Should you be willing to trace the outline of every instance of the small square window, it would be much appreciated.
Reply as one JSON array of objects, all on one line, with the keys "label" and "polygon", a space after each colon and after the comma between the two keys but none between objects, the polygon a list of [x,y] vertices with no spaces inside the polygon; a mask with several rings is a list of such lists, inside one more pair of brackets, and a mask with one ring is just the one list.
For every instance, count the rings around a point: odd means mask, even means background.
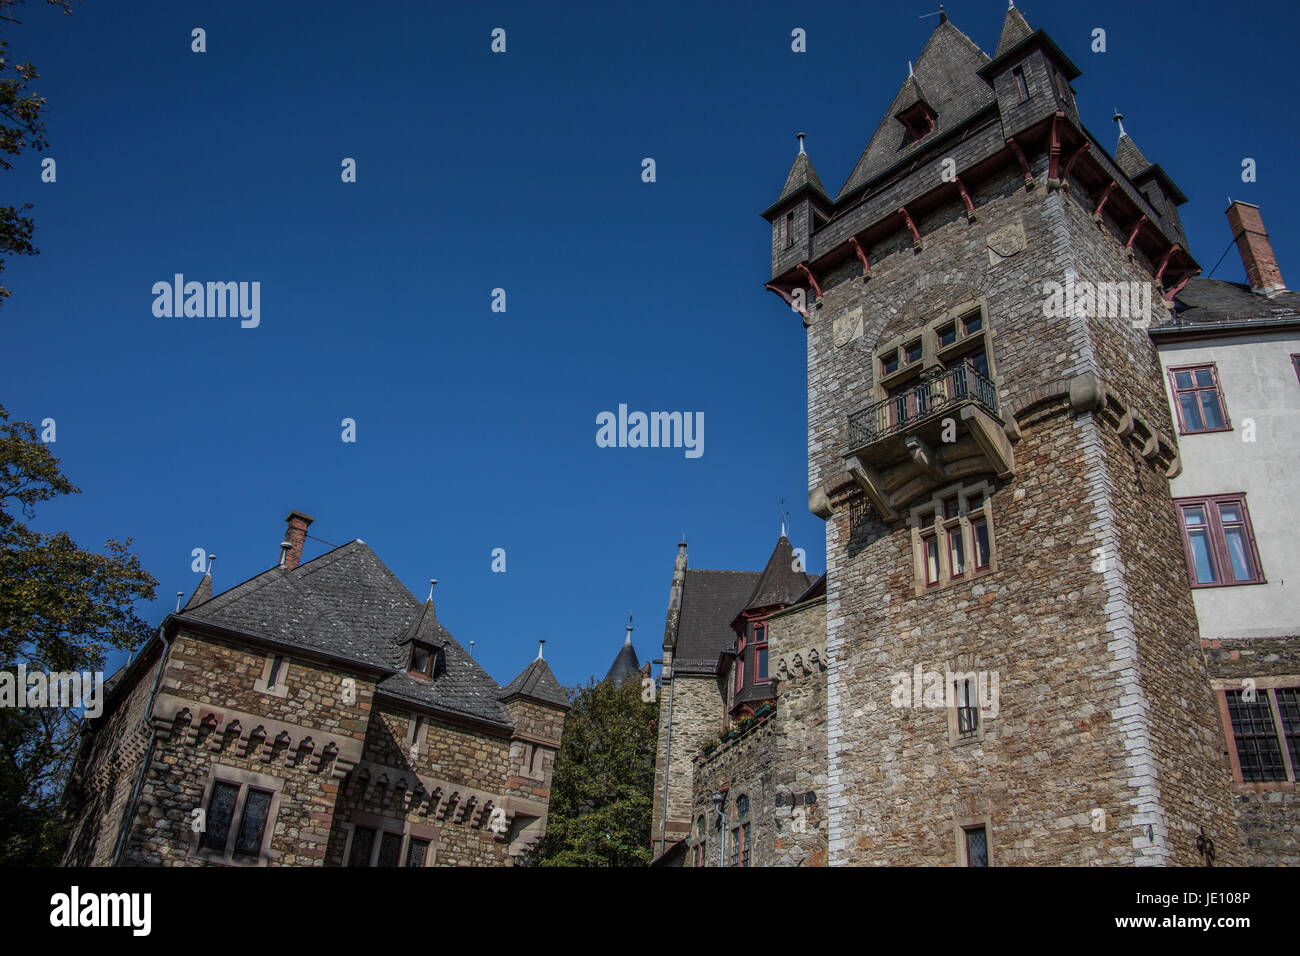
[{"label": "small square window", "polygon": [[957,496],[953,496],[943,501],[943,513],[945,519],[950,519],[958,517],[959,511],[959,500]]},{"label": "small square window", "polygon": [[898,370],[899,366],[899,359],[898,354],[896,351],[886,356],[881,356],[882,373],[887,376]]},{"label": "small square window", "polygon": [[437,659],[436,649],[430,645],[419,643],[413,643],[412,648],[409,672],[433,678]]},{"label": "small square window", "polygon": [[964,335],[970,335],[979,332],[982,328],[982,313],[977,311],[962,318],[962,326]]},{"label": "small square window", "polygon": [[284,660],[283,655],[275,655],[272,661],[270,671],[267,680],[267,689],[275,688],[279,679]]},{"label": "small square window", "polygon": [[919,340],[904,347],[905,359],[906,363],[910,364],[919,361],[922,357],[922,345]]},{"label": "small square window", "polygon": [[951,324],[937,331],[938,344],[941,348],[955,343],[957,338],[956,325]]}]

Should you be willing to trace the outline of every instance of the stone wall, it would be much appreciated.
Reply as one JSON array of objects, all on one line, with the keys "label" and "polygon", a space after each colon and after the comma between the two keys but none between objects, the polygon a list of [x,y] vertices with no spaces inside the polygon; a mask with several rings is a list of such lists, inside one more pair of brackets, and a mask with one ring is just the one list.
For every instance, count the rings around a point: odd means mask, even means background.
[{"label": "stone wall", "polygon": [[[657,747],[652,839],[656,856],[673,843],[686,837],[690,830],[693,801],[692,777],[693,771],[692,759],[706,742],[717,739],[717,732],[723,724],[723,698],[716,677],[711,675],[675,674],[670,673],[660,690],[660,735]],[[660,840],[664,829],[665,786],[667,794],[667,815],[666,840]],[[665,774],[665,757],[670,740],[671,749]]]},{"label": "stone wall", "polygon": [[[1070,390],[1095,375],[1125,410],[1136,410],[1172,449],[1173,437],[1153,346],[1129,321],[1045,314],[1045,282],[1063,282],[1067,268],[1090,280],[1151,281],[1072,195],[1045,187],[1046,157],[1037,157],[1035,185],[1027,189],[1019,170],[1006,170],[975,190],[978,218],[970,223],[955,200],[918,221],[925,243],[918,253],[905,232],[873,247],[873,278],[863,281],[852,262],[823,280],[824,300],[808,328],[810,487],[841,488],[827,527],[829,853],[832,863],[958,863],[962,826],[987,826],[994,864],[1200,863],[1193,844],[1201,826],[1214,833],[1221,863],[1234,860],[1227,792],[1205,679],[1196,654],[1198,636],[1162,458],[1145,461],[1110,412],[1071,403]],[[1016,470],[991,491],[996,569],[916,595],[908,529],[886,523],[843,478],[848,415],[872,402],[874,346],[973,298],[983,302],[992,332],[992,371],[1014,453]],[[919,666],[925,671],[982,671],[999,678],[999,712],[986,715],[979,738],[953,742],[950,707],[892,706],[893,678]],[[859,308],[863,319],[861,335],[835,337],[835,321]]]}]

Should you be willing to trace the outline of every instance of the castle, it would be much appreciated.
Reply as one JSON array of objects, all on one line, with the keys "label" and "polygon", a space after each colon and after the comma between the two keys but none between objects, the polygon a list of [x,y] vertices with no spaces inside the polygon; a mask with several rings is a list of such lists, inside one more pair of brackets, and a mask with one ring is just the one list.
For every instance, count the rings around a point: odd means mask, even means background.
[{"label": "castle", "polygon": [[[1295,544],[1249,520],[1247,502],[1280,518],[1300,399],[1282,380],[1300,369],[1300,322],[1255,208],[1235,202],[1228,212],[1252,288],[1200,278],[1177,212],[1185,197],[1163,167],[1148,161],[1122,127],[1113,157],[1080,122],[1073,84],[1081,71],[1012,5],[991,58],[943,15],[843,187],[831,198],[802,143],[778,199],[762,215],[772,226],[769,288],[801,316],[807,334],[809,509],[826,522],[826,576],[802,589],[788,574],[767,595],[755,572],[691,570],[679,545],[665,631],[652,845],[658,865],[1186,865],[1300,862],[1294,785],[1300,768],[1300,653],[1295,604],[1264,572],[1293,565]],[[1222,396],[1267,360],[1269,396],[1240,396],[1274,432],[1257,456],[1271,467],[1224,476],[1215,462],[1236,456]],[[1247,349],[1225,365],[1241,374],[1219,379],[1210,350]],[[760,578],[769,580],[789,550],[783,538]],[[1077,303],[1055,302],[1064,288],[1081,291]]]},{"label": "castle", "polygon": [[152,639],[106,685],[105,713],[86,727],[66,795],[71,834],[63,865],[426,867],[510,865],[545,832],[553,765],[570,703],[541,654],[501,688],[439,622],[431,593],[421,604],[363,541],[356,540],[301,563],[311,516],[293,511],[277,566],[217,595],[208,572],[183,608],[168,616]]}]

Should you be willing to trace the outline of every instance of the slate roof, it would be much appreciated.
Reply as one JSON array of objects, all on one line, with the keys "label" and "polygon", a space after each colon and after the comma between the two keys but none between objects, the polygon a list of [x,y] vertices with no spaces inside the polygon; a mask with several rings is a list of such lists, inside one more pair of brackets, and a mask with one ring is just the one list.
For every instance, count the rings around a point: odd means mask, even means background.
[{"label": "slate roof", "polygon": [[622,646],[604,679],[606,681],[613,680],[616,686],[620,686],[629,679],[636,680],[640,678],[640,664],[633,646],[629,637]]},{"label": "slate roof", "polygon": [[1247,284],[1199,277],[1191,278],[1177,295],[1174,322],[1180,324],[1258,319],[1271,319],[1300,312],[1300,292],[1285,292],[1271,298],[1254,293]]},{"label": "slate roof", "polygon": [[532,698],[569,708],[569,698],[554,676],[544,659],[539,657],[533,661],[499,693],[502,700],[518,695]]},{"label": "slate roof", "polygon": [[445,670],[431,681],[396,673],[379,680],[377,693],[507,727],[511,725],[509,714],[499,700],[500,688],[437,621],[431,601],[422,606],[365,543],[355,540],[292,569],[274,568],[175,616],[176,621],[207,624],[345,658],[375,667],[395,670],[404,667],[408,650],[402,642],[421,632],[443,648]]},{"label": "slate roof", "polygon": [[[837,200],[874,179],[893,165],[917,150],[928,146],[932,139],[961,124],[971,116],[994,102],[993,90],[979,77],[978,70],[991,60],[975,43],[945,18],[941,18],[914,65],[911,82],[904,82],[839,194]],[[935,131],[924,139],[903,147],[905,128],[894,116],[908,104],[917,90],[923,90],[928,104],[937,114]]]},{"label": "slate roof", "polygon": [[1001,56],[1032,35],[1033,31],[1021,13],[1014,6],[1010,6],[1005,17],[998,44],[995,50],[994,59]]},{"label": "slate roof", "polygon": [[745,606],[762,576],[761,572],[687,569],[683,586],[673,665],[674,672],[714,672],[719,653],[733,644],[736,636],[729,625]]},{"label": "slate roof", "polygon": [[185,604],[183,610],[187,611],[192,608],[211,600],[212,596],[212,581],[210,573],[205,573],[200,582]]},{"label": "slate roof", "polygon": [[1115,151],[1115,159],[1121,170],[1131,179],[1137,178],[1138,174],[1149,168],[1152,164],[1142,153],[1130,135],[1126,133],[1120,136]]},{"label": "slate roof", "polygon": [[767,564],[745,606],[745,610],[758,609],[795,603],[816,579],[813,575],[794,570],[795,557],[792,545],[783,533],[776,544]]},{"label": "slate roof", "polygon": [[797,154],[780,195],[777,200],[777,205],[806,186],[810,188],[829,203],[829,198],[820,180],[810,159],[806,153],[801,152]]}]

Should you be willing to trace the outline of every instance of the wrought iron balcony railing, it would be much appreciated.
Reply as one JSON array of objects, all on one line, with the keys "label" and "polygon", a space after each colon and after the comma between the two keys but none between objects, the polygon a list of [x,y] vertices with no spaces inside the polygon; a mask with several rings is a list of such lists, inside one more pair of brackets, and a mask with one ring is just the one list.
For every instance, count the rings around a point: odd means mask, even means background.
[{"label": "wrought iron balcony railing", "polygon": [[990,380],[969,364],[964,363],[951,368],[925,374],[914,386],[850,415],[848,421],[849,449],[862,448],[888,436],[909,430],[925,420],[944,414],[964,402],[972,401],[996,416],[1000,415],[996,388]]}]

